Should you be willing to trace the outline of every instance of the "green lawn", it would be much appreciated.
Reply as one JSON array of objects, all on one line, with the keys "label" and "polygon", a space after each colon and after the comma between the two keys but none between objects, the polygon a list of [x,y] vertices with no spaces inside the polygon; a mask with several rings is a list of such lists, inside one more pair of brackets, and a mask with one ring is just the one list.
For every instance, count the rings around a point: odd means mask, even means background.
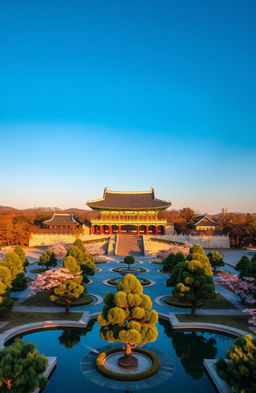
[{"label": "green lawn", "polygon": [[[236,307],[224,297],[218,293],[215,299],[203,303],[203,305],[199,308],[206,309],[235,309]],[[173,296],[169,296],[164,300],[167,304],[172,306],[179,307],[190,308],[190,307],[189,303],[181,299],[178,299]]]},{"label": "green lawn", "polygon": [[42,273],[46,271],[46,268],[35,268],[37,269],[32,269],[31,268],[30,273],[39,274],[37,273]]},{"label": "green lawn", "polygon": [[[22,306],[30,306],[47,307],[51,307],[56,306],[49,298],[49,292],[45,291],[42,292],[37,294],[26,299],[22,304]],[[85,294],[84,296],[74,301],[74,305],[78,306],[82,305],[86,305],[92,302],[92,297],[89,295]]]},{"label": "green lawn", "polygon": [[252,334],[254,333],[249,329],[248,324],[248,316],[244,315],[199,315],[192,317],[191,315],[185,314],[176,314],[177,319],[181,322],[206,322],[216,324],[221,324],[226,326],[230,326],[236,328],[244,330]]},{"label": "green lawn", "polygon": [[6,330],[13,328],[13,327],[29,323],[52,320],[73,320],[78,321],[82,317],[82,313],[78,312],[74,313],[70,313],[68,316],[61,312],[62,313],[39,313],[31,312],[27,313],[19,312],[11,312],[11,313],[4,316],[0,320],[7,321],[9,321],[9,324],[4,327],[5,328],[0,329],[0,333],[4,332]]}]

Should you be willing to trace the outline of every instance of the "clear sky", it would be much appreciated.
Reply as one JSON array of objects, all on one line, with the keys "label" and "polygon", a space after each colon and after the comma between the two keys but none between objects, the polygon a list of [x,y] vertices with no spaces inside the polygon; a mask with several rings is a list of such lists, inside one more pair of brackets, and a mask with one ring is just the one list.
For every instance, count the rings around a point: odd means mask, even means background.
[{"label": "clear sky", "polygon": [[1,0],[0,8],[0,204],[22,208],[37,206],[82,207],[86,201],[100,197],[105,186],[115,190],[145,190],[154,185],[158,197],[172,201],[175,208],[190,206],[202,212],[218,212],[223,206],[233,211],[256,212],[256,46],[256,0],[92,0]]}]

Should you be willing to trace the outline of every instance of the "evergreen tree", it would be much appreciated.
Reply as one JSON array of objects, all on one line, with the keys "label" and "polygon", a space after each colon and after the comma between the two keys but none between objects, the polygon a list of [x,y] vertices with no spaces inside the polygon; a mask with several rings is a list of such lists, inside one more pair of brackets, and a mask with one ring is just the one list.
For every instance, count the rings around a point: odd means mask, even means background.
[{"label": "evergreen tree", "polygon": [[26,289],[27,287],[27,279],[24,273],[19,273],[12,282],[12,291],[15,292],[22,291]]},{"label": "evergreen tree", "polygon": [[226,355],[227,360],[222,358],[217,361],[216,365],[216,369],[219,376],[221,378],[231,387],[232,392],[237,393],[251,393],[256,392],[256,372],[255,374],[256,366],[256,337],[252,337],[250,334],[246,336],[237,338],[234,342],[231,348],[226,352],[227,356]]},{"label": "evergreen tree", "polygon": [[190,248],[190,252],[187,256],[187,260],[190,261],[194,261],[192,260],[198,261],[200,262],[204,270],[207,275],[211,276],[213,275],[212,268],[210,262],[208,258],[205,254],[204,250],[202,246],[198,244],[196,244]]},{"label": "evergreen tree", "polygon": [[68,269],[62,268],[54,268],[56,269],[47,270],[43,273],[37,275],[34,280],[30,283],[31,295],[34,295],[43,291],[46,290],[50,293],[50,300],[54,301],[57,300],[64,302],[66,309],[66,313],[69,313],[71,303],[82,295],[86,289],[81,283],[83,278],[79,273],[71,273]]},{"label": "evergreen tree", "polygon": [[81,271],[80,267],[76,262],[75,258],[71,256],[67,256],[66,258],[65,256],[63,263],[63,267],[67,269],[72,273],[77,273]]},{"label": "evergreen tree", "polygon": [[2,261],[0,261],[0,266],[4,266],[8,268],[10,270],[12,279],[13,280],[15,279],[17,275],[24,272],[23,264],[18,256],[15,252],[8,252],[4,257]]},{"label": "evergreen tree", "polygon": [[218,252],[216,252],[214,251],[207,254],[207,256],[214,272],[215,272],[218,267],[220,267],[224,266],[224,263],[222,255]]},{"label": "evergreen tree", "polygon": [[196,308],[199,302],[203,300],[211,300],[215,298],[216,294],[214,284],[212,277],[206,274],[203,266],[200,261],[195,260],[190,261],[186,261],[183,266],[180,274],[180,278],[173,291],[173,295],[181,299],[185,300],[191,304],[191,314],[195,315]]},{"label": "evergreen tree", "polygon": [[239,276],[240,278],[247,277],[252,277],[256,278],[256,260],[253,259],[256,257],[254,257],[250,259],[248,256],[244,255],[236,265],[235,268],[236,271],[239,271]]},{"label": "evergreen tree", "polygon": [[43,253],[42,254],[39,259],[38,265],[45,267],[46,267],[47,271],[50,267],[55,267],[57,264],[57,259],[53,251],[48,250]]},{"label": "evergreen tree", "polygon": [[[85,283],[88,282],[87,275],[91,276],[94,275],[96,270],[95,265],[95,259],[93,256],[86,252],[82,242],[81,242],[78,238],[74,244],[79,240],[78,244],[80,248],[77,248],[79,247],[72,245],[74,246],[70,247],[67,253],[67,256],[72,256],[76,261],[77,265],[79,265],[83,273],[84,281]],[[82,248],[83,245],[83,250]]]},{"label": "evergreen tree", "polygon": [[73,244],[73,246],[74,246],[80,249],[81,251],[86,252],[86,249],[82,240],[81,239],[77,239]]},{"label": "evergreen tree", "polygon": [[174,268],[178,263],[185,262],[185,258],[186,259],[183,253],[181,252],[177,252],[176,254],[174,253],[170,253],[163,261],[163,271],[167,273],[171,273],[172,272]]},{"label": "evergreen tree", "polygon": [[22,247],[18,245],[12,250],[19,256],[19,257],[23,265],[23,266],[27,266],[29,265],[29,261],[28,261],[24,251]]},{"label": "evergreen tree", "polygon": [[50,300],[54,301],[56,300],[60,300],[64,302],[65,304],[65,314],[69,314],[70,310],[70,306],[73,301],[81,296],[85,291],[85,287],[81,284],[82,280],[82,276],[78,281],[78,279],[74,280],[68,280],[65,282],[54,288],[52,292],[52,295],[50,295]]},{"label": "evergreen tree", "polygon": [[25,343],[21,340],[16,340],[14,344],[5,348],[0,351],[0,387],[1,393],[32,393],[37,387],[42,388],[47,384],[47,380],[42,376],[46,369],[47,365],[47,359],[38,352],[33,344],[29,343]]},{"label": "evergreen tree", "polygon": [[125,256],[124,259],[124,263],[128,265],[128,269],[130,270],[130,265],[135,263],[135,258],[133,256],[129,255],[127,256]]},{"label": "evergreen tree", "polygon": [[158,333],[155,324],[158,320],[158,316],[157,312],[151,309],[152,305],[151,298],[147,295],[143,294],[143,288],[138,279],[133,274],[128,274],[123,277],[121,282],[117,284],[118,293],[107,293],[104,298],[105,305],[102,312],[98,317],[98,322],[101,326],[100,334],[103,339],[112,343],[118,341],[125,343],[125,353],[123,357],[119,359],[119,365],[127,367],[136,365],[136,359],[131,356],[132,350],[138,345],[142,345],[156,340]]},{"label": "evergreen tree", "polygon": [[187,228],[194,222],[196,218],[196,214],[194,210],[193,209],[188,207],[185,207],[180,210],[180,216],[183,220]]}]

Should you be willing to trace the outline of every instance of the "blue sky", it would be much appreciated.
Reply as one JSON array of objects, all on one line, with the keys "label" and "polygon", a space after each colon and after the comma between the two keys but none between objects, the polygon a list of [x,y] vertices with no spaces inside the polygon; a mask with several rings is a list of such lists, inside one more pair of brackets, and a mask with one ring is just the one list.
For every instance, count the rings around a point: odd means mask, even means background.
[{"label": "blue sky", "polygon": [[76,1],[2,0],[0,7],[0,126],[1,142],[0,165],[1,189],[0,204],[24,208],[34,206],[84,207],[85,201],[101,196],[104,187],[120,190],[140,190],[155,186],[157,196],[173,201],[174,208],[190,206],[202,212],[218,212],[223,206],[234,211],[256,212],[256,184],[255,180],[256,160],[256,75],[255,26],[256,4],[254,0],[197,1],[183,0]]}]

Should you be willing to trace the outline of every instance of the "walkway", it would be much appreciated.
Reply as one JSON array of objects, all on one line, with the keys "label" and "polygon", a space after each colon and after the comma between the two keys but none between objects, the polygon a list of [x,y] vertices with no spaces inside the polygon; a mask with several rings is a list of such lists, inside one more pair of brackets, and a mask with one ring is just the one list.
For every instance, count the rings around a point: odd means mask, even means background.
[{"label": "walkway", "polygon": [[121,256],[132,255],[137,256],[141,256],[144,254],[143,249],[143,245],[142,236],[131,235],[127,235],[123,234],[117,236],[117,255]]}]

